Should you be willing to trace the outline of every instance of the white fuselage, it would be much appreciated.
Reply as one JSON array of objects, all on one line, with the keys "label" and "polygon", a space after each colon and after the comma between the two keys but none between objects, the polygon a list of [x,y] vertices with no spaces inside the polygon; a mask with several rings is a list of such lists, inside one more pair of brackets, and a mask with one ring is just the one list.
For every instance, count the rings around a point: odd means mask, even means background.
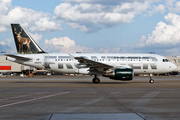
[{"label": "white fuselage", "polygon": [[[129,54],[115,53],[111,54],[97,53],[85,53],[87,54],[79,53],[70,54],[75,57],[82,57],[87,58],[94,61],[99,62],[113,66],[115,67],[113,68],[118,68],[124,66],[132,68],[134,70],[134,74],[156,74],[167,73],[175,70],[177,66],[174,64],[170,62],[164,57],[159,55],[153,54]],[[19,55],[19,56],[25,57],[33,59],[28,61],[18,60],[14,59],[16,58],[7,57],[7,61],[8,60],[22,64],[38,68],[45,69],[56,72],[65,73],[69,73],[74,74],[78,73],[87,74],[95,74],[89,72],[87,67],[85,65],[79,64],[79,62],[68,54],[64,53],[61,53],[57,54],[29,54]]]}]

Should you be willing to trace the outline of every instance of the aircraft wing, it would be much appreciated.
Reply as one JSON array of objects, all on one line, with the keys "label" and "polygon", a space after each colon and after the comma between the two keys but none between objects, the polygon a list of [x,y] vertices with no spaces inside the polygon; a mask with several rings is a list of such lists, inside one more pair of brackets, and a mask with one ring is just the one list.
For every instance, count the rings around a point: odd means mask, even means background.
[{"label": "aircraft wing", "polygon": [[26,61],[33,60],[30,58],[24,57],[16,55],[10,54],[5,54],[3,55],[8,56],[14,58],[18,60]]},{"label": "aircraft wing", "polygon": [[87,67],[94,68],[113,68],[113,66],[103,63],[96,61],[91,60],[83,57],[73,57],[76,59],[82,64],[87,65]]}]

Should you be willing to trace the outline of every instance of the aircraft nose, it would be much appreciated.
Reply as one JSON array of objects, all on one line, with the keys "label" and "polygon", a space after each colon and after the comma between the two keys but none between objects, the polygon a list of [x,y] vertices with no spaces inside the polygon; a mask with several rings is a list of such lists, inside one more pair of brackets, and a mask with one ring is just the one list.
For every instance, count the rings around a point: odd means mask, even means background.
[{"label": "aircraft nose", "polygon": [[171,66],[172,70],[176,70],[177,68],[177,67],[173,62]]}]

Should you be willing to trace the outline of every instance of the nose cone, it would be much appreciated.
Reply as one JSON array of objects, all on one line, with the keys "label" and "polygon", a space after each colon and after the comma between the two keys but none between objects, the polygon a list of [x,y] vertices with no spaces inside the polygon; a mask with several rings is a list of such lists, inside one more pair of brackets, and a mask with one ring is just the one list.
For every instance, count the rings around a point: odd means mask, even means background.
[{"label": "nose cone", "polygon": [[174,71],[178,68],[177,67],[173,62],[171,66],[172,71]]},{"label": "nose cone", "polygon": [[164,73],[166,73],[176,71],[177,67],[174,63],[168,62],[169,63],[163,62],[166,64],[163,65],[163,69]]}]

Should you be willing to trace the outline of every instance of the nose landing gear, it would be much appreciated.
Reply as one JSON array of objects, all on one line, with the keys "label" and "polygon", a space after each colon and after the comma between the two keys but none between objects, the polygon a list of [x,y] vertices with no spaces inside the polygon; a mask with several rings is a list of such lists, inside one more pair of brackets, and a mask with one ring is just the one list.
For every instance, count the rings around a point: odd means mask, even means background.
[{"label": "nose landing gear", "polygon": [[154,82],[154,80],[152,78],[152,74],[149,75],[150,77],[149,83],[153,84]]}]

